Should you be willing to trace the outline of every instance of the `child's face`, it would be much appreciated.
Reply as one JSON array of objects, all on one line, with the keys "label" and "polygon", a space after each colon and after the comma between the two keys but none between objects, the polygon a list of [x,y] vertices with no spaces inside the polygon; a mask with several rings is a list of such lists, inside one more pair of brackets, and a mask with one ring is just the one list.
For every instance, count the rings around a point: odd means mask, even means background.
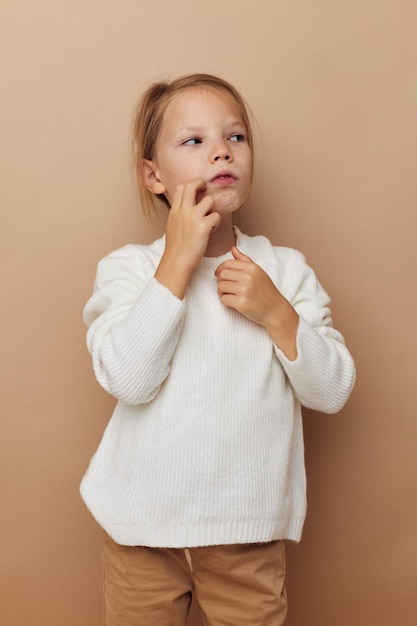
[{"label": "child's face", "polygon": [[198,178],[205,180],[206,188],[199,191],[196,198],[197,203],[205,195],[210,195],[215,203],[214,209],[222,215],[229,214],[239,208],[245,201],[250,193],[252,174],[252,154],[246,138],[246,131],[237,107],[227,96],[213,89],[207,88],[191,88],[175,96],[167,107],[156,145],[156,156],[151,165],[155,177],[152,189],[153,193],[163,193],[171,204],[174,191],[178,184]]}]

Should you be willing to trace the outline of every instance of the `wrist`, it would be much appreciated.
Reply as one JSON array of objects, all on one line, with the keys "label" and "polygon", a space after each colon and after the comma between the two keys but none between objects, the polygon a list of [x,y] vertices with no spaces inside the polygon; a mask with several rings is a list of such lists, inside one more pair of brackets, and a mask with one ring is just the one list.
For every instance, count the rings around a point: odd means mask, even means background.
[{"label": "wrist", "polygon": [[165,251],[153,276],[163,285],[167,288],[179,299],[183,299],[193,270],[193,265],[186,260],[170,254]]},{"label": "wrist", "polygon": [[285,355],[290,360],[294,360],[298,357],[297,346],[297,335],[299,323],[299,316],[293,307],[288,302],[288,307],[285,307],[285,311],[281,310],[280,315],[276,315],[264,325],[266,329],[277,346]]}]

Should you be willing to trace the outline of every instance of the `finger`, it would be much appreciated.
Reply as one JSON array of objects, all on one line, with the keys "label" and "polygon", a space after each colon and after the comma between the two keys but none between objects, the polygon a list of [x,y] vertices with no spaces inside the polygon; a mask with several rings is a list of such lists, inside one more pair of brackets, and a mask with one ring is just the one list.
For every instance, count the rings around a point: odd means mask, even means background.
[{"label": "finger", "polygon": [[184,202],[190,206],[197,205],[197,193],[200,191],[204,191],[207,187],[206,183],[202,178],[197,178],[183,183],[184,189],[183,198]]},{"label": "finger", "polygon": [[238,287],[237,283],[232,281],[219,281],[217,287],[218,294],[222,297],[222,296],[227,294],[236,296],[237,295],[239,290]]},{"label": "finger", "polygon": [[207,195],[208,196],[204,196],[196,205],[196,206],[200,211],[202,215],[208,215],[212,213],[212,210],[214,206],[214,200],[211,196]]},{"label": "finger", "polygon": [[252,262],[252,260],[250,257],[246,255],[237,248],[237,246],[234,246],[231,248],[231,252],[233,256],[236,260],[240,260],[248,262],[248,261]]},{"label": "finger", "polygon": [[203,195],[207,188],[206,182],[202,179],[194,179],[183,184],[183,196],[182,201],[185,206],[193,209],[194,212],[197,207],[201,216],[204,216],[210,214],[214,206],[214,199],[209,195]]},{"label": "finger", "polygon": [[203,218],[204,222],[203,222],[206,226],[210,228],[210,232],[216,230],[220,223],[221,219],[220,214],[216,212],[211,212],[209,211]]},{"label": "finger", "polygon": [[242,272],[243,271],[247,271],[248,269],[247,261],[245,261],[234,259],[229,259],[224,261],[216,268],[215,272],[215,276],[219,276],[224,270],[230,269]]},{"label": "finger", "polygon": [[171,204],[171,208],[177,207],[181,205],[182,203],[184,192],[184,185],[180,184],[175,188],[173,195]]},{"label": "finger", "polygon": [[224,292],[226,293],[220,294],[220,299],[223,305],[229,308],[235,309],[237,311],[241,312],[239,304],[236,295],[232,293]]},{"label": "finger", "polygon": [[220,270],[221,271],[216,270],[215,274],[219,282],[220,281],[225,281],[238,282],[242,275],[242,273],[240,270],[236,270],[235,268],[226,267]]},{"label": "finger", "polygon": [[204,189],[206,185],[205,181],[202,179],[193,179],[193,180],[184,182],[177,185],[174,191],[171,206],[171,208],[177,208],[181,207],[185,205],[190,207],[195,206],[196,202],[196,196],[199,189]]}]

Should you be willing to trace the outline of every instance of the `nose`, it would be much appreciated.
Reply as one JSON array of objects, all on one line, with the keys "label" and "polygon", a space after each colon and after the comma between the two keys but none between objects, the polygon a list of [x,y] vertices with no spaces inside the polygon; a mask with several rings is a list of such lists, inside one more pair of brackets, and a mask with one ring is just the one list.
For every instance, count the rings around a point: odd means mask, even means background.
[{"label": "nose", "polygon": [[228,145],[224,143],[219,143],[213,150],[213,155],[212,157],[214,162],[221,160],[225,159],[223,160],[229,161],[232,159],[232,155]]},{"label": "nose", "polygon": [[218,155],[214,157],[214,161],[217,161],[223,158],[228,161],[229,160],[231,159],[231,155],[230,154],[226,154],[222,157],[219,155]]}]

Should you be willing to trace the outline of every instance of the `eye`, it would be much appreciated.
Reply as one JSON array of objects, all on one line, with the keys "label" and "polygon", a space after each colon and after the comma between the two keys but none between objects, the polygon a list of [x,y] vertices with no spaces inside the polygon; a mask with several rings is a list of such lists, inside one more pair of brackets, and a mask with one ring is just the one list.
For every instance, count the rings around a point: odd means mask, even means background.
[{"label": "eye", "polygon": [[189,146],[196,145],[202,143],[201,139],[194,137],[195,138],[191,138],[183,142],[182,145]]},{"label": "eye", "polygon": [[235,142],[241,142],[245,141],[245,135],[237,133],[232,135],[229,138],[230,141]]}]

